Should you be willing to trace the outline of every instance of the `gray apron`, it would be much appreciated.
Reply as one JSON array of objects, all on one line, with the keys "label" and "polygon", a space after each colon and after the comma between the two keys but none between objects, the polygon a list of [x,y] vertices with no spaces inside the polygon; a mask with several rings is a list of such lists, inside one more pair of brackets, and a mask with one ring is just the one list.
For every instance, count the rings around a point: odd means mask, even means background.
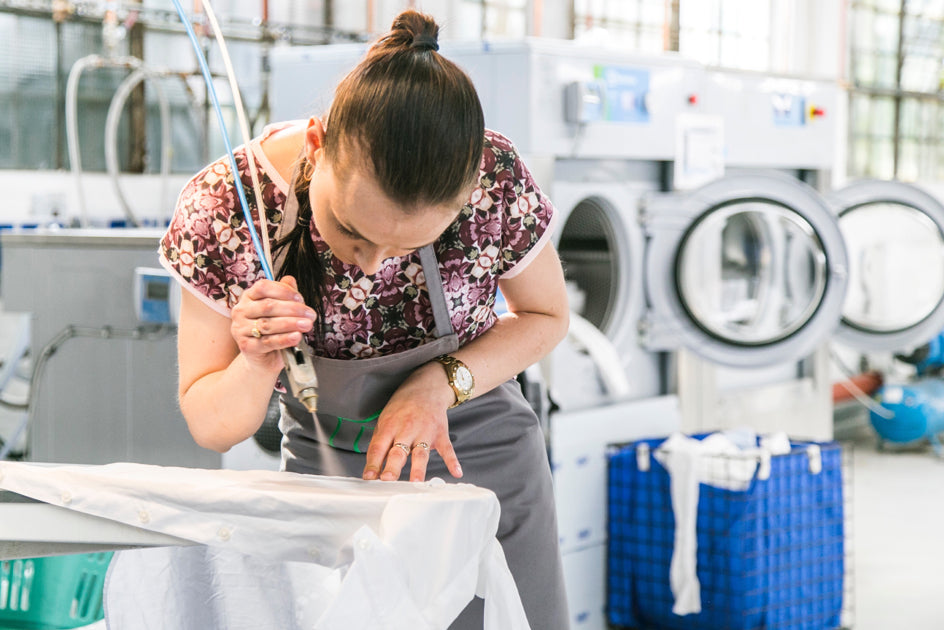
[{"label": "gray apron", "polygon": [[[460,481],[490,489],[497,495],[501,508],[498,536],[515,579],[530,625],[535,630],[565,630],[569,628],[557,529],[552,482],[544,438],[538,420],[514,379],[448,411],[449,433],[464,473]],[[392,394],[413,370],[441,354],[453,352],[460,346],[452,328],[435,251],[430,244],[419,251],[436,326],[437,339],[410,350],[375,358],[347,360],[312,357],[319,381],[318,413],[315,418],[290,393],[281,396],[282,466],[286,471],[313,474],[361,477],[366,459],[365,455],[378,415]],[[470,630],[483,628],[483,602],[476,597],[449,628],[453,630]],[[293,184],[286,199],[280,234],[295,224],[298,208]],[[438,454],[431,453],[426,478],[453,479]],[[410,466],[408,462],[400,479],[409,479]]]}]

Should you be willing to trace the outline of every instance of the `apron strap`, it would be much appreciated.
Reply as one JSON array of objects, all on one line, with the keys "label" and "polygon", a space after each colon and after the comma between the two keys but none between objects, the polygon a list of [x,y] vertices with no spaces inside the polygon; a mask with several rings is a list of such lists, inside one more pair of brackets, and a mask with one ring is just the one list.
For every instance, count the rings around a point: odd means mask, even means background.
[{"label": "apron strap", "polygon": [[436,328],[436,334],[437,338],[448,336],[454,333],[444,291],[438,262],[433,245],[431,244],[423,247],[418,250],[426,281],[429,298],[431,302]]}]

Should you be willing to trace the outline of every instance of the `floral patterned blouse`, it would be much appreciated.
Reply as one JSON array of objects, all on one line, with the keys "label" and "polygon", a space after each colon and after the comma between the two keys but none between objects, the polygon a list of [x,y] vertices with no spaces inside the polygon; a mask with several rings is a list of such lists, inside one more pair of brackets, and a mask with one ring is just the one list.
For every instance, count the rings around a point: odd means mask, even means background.
[{"label": "floral patterned blouse", "polygon": [[[487,130],[478,184],[457,218],[434,244],[453,328],[461,346],[488,330],[497,319],[494,309],[498,278],[511,278],[521,272],[550,238],[554,214],[551,202],[542,194],[509,139]],[[330,358],[351,359],[381,356],[416,347],[435,337],[434,319],[418,252],[384,261],[382,268],[374,275],[366,275],[355,265],[347,264],[334,257],[312,220],[311,237],[325,264],[326,284],[324,335],[317,352]],[[159,261],[197,298],[226,317],[245,289],[265,277],[243,217],[227,157],[210,164],[186,184],[179,197],[176,212],[159,246]],[[270,243],[274,243],[289,185],[266,160],[257,140],[253,142],[254,165],[262,188]],[[246,150],[241,147],[234,152],[250,209],[257,216]],[[269,127],[264,136],[297,122]]]}]

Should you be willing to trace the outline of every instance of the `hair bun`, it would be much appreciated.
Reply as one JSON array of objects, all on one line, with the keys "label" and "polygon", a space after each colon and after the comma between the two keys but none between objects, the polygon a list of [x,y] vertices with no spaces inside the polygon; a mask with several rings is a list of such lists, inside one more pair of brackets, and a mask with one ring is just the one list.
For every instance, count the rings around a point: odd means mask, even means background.
[{"label": "hair bun", "polygon": [[428,50],[439,51],[439,45],[436,37],[428,34],[419,34],[414,37],[410,47],[414,49]]}]

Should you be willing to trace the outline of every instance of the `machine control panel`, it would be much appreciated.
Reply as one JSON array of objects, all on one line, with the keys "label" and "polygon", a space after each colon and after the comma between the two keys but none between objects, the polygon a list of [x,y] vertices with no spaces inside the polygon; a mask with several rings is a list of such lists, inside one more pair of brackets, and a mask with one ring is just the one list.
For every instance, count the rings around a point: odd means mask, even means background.
[{"label": "machine control panel", "polygon": [[650,118],[649,96],[650,88],[650,73],[649,69],[611,65],[598,65],[593,69],[598,81],[602,83],[606,97],[605,102],[605,120],[616,122],[649,123]]},{"label": "machine control panel", "polygon": [[176,323],[180,300],[180,288],[167,271],[161,268],[137,267],[135,271],[133,284],[135,311],[139,321],[146,323],[167,324]]},{"label": "machine control panel", "polygon": [[595,65],[593,80],[575,81],[565,85],[565,120],[570,123],[585,123],[606,121],[644,124],[650,122],[650,73],[649,69],[610,65]]}]

